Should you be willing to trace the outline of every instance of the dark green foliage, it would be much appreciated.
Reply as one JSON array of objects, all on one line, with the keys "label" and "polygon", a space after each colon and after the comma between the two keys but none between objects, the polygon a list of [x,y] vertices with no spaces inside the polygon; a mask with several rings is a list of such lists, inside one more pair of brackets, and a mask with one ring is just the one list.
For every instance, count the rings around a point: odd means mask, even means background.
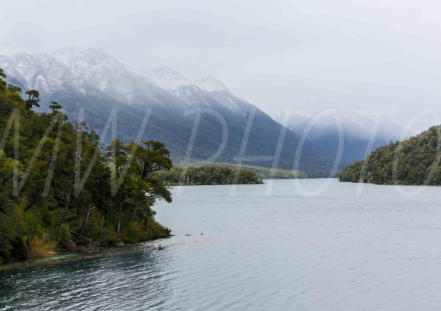
[{"label": "dark green foliage", "polygon": [[62,108],[62,106],[56,102],[52,101],[51,103],[50,101],[49,108],[50,109],[52,110],[52,114],[53,113],[59,112],[57,111]]},{"label": "dark green foliage", "polygon": [[25,94],[28,95],[28,99],[25,102],[25,108],[28,110],[32,109],[34,107],[40,107],[39,103],[40,99],[40,95],[38,91],[34,90],[28,90],[30,91],[26,91]]},{"label": "dark green foliage", "polygon": [[57,241],[60,248],[64,249],[68,249],[69,248],[69,244],[71,240],[71,235],[70,228],[68,223],[64,223],[59,226],[58,226],[56,234],[58,241]]},{"label": "dark green foliage", "polygon": [[307,174],[301,171],[292,170],[286,169],[275,169],[263,167],[255,166],[245,165],[241,168],[254,172],[257,176],[258,178],[263,179],[288,179],[307,178],[308,176]]},{"label": "dark green foliage", "polygon": [[[365,182],[379,184],[392,184],[415,185],[427,184],[430,185],[441,185],[441,164],[440,160],[441,152],[441,127],[433,127],[419,135],[411,138],[402,142],[394,142],[379,148],[372,152],[365,160],[356,162],[345,168],[339,175],[340,181],[359,182]],[[362,173],[364,164],[365,168]]]},{"label": "dark green foliage", "polygon": [[172,185],[182,184],[189,185],[214,185],[237,184],[259,184],[263,183],[254,172],[246,169],[236,169],[226,166],[205,165],[207,166],[180,168],[182,167],[175,167],[168,171],[160,171],[156,174],[157,178],[167,184]]},{"label": "dark green foliage", "polygon": [[116,139],[107,149],[100,143],[99,136],[92,130],[88,130],[84,123],[66,121],[66,116],[57,111],[62,108],[57,102],[52,102],[49,107],[53,113],[35,113],[31,108],[39,106],[39,94],[37,90],[26,91],[24,100],[20,95],[21,89],[6,83],[4,73],[0,69],[0,141],[5,138],[0,154],[0,263],[13,261],[50,254],[54,251],[75,250],[75,237],[79,237],[91,239],[103,246],[115,244],[120,241],[133,242],[168,236],[170,231],[154,221],[154,212],[151,208],[158,198],[171,202],[170,191],[153,175],[156,171],[170,169],[172,165],[168,151],[161,142],[149,141],[141,145],[133,143],[126,145]]}]

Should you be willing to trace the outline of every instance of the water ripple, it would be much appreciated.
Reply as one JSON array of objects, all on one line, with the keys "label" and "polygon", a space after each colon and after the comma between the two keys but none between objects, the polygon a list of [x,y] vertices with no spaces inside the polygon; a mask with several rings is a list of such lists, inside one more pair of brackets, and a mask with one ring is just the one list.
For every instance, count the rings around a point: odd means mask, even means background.
[{"label": "water ripple", "polygon": [[[238,186],[236,196],[229,196],[229,187],[190,187],[169,206],[158,206],[158,220],[174,230],[174,238],[140,245],[126,253],[43,266],[0,272],[0,310],[209,310],[397,310],[438,310],[441,303],[441,284],[438,276],[441,271],[441,248],[438,244],[441,216],[441,210],[438,206],[441,188],[429,187],[420,199],[407,200],[398,196],[392,187],[365,186],[362,197],[355,197],[357,185],[332,183],[330,189],[318,197],[312,198],[300,196],[291,185],[292,181],[274,181],[274,196],[263,196],[265,185]],[[162,251],[156,248],[159,244],[165,247]],[[315,181],[305,181],[310,187]]]}]

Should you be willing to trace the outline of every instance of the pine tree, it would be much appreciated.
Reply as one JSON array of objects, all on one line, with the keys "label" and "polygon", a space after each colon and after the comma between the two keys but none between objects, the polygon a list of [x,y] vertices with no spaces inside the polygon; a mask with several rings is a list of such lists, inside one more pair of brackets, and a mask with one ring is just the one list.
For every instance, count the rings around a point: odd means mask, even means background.
[{"label": "pine tree", "polygon": [[51,103],[50,101],[49,107],[52,111],[53,114],[54,112],[54,114],[63,107],[61,105],[54,101],[52,101]]}]

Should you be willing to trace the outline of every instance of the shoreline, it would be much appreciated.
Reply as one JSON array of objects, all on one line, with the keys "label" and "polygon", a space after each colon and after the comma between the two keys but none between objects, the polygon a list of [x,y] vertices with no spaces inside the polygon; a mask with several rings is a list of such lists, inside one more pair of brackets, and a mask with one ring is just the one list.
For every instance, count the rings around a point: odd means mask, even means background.
[{"label": "shoreline", "polygon": [[32,268],[36,267],[52,265],[96,258],[101,258],[133,253],[149,250],[162,250],[165,248],[159,244],[158,246],[147,244],[150,243],[173,237],[172,233],[169,237],[167,237],[130,244],[125,244],[117,246],[111,246],[99,248],[97,252],[93,253],[83,253],[65,252],[55,253],[54,256],[44,258],[32,259],[17,262],[13,262],[0,265],[0,273],[20,269]]},{"label": "shoreline", "polygon": [[169,187],[182,186],[216,186],[241,185],[259,185],[266,184],[262,181],[261,183],[230,183],[220,184],[222,183],[214,184],[199,184],[181,183],[183,184],[177,183],[169,183],[171,184],[166,183],[165,186]]}]

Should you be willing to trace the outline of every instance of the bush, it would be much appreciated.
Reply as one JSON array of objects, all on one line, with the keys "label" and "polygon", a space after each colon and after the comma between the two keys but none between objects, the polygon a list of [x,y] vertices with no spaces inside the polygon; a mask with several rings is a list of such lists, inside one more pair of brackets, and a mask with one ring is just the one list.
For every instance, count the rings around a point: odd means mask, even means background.
[{"label": "bush", "polygon": [[167,228],[161,225],[157,221],[151,220],[145,224],[139,221],[132,221],[128,226],[126,231],[124,232],[122,240],[126,243],[137,243],[150,240],[169,237],[171,231]]},{"label": "bush", "polygon": [[111,246],[116,245],[117,241],[117,236],[116,232],[114,228],[111,224],[108,224],[104,226],[101,234],[98,238],[97,240],[101,247],[102,246]]},{"label": "bush", "polygon": [[58,227],[56,235],[57,235],[57,243],[58,247],[64,250],[68,250],[70,245],[71,238],[71,234],[69,225],[67,223],[63,223],[62,225]]}]

